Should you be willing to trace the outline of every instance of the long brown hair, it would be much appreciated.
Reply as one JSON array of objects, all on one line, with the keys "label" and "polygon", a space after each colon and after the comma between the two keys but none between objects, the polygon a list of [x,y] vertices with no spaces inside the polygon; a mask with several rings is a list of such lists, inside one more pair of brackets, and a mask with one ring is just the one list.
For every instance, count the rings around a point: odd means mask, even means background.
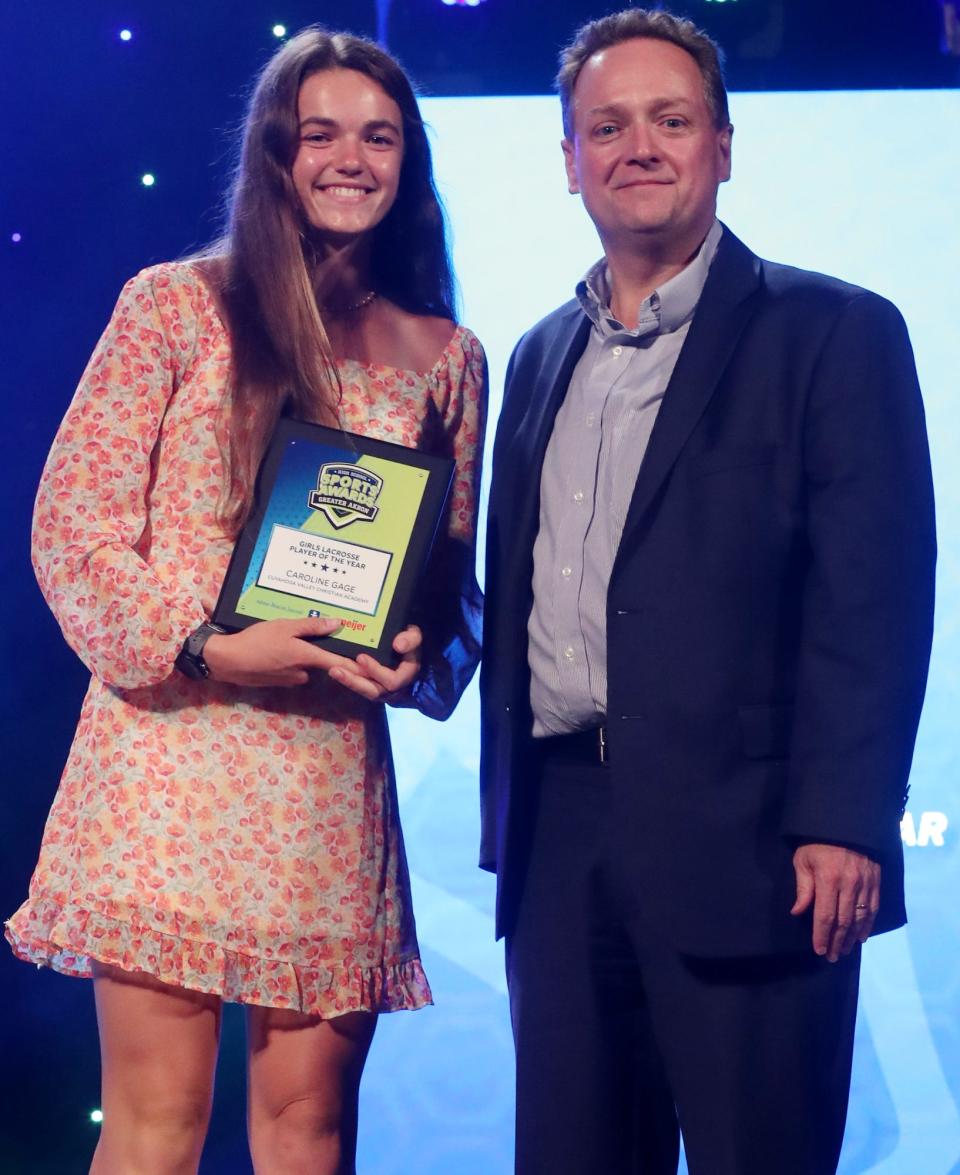
[{"label": "long brown hair", "polygon": [[250,513],[257,468],[275,423],[283,411],[300,418],[335,423],[340,386],[329,339],[316,300],[307,257],[312,256],[305,218],[290,175],[299,142],[298,97],[303,80],[315,73],[334,68],[357,70],[374,80],[401,109],[405,146],[397,196],[386,218],[374,229],[370,276],[375,290],[413,313],[454,317],[454,287],[446,239],[444,214],[434,184],[430,148],[412,86],[399,64],[375,44],[357,36],[310,27],[285,42],[257,78],[245,121],[240,158],[229,201],[226,234],[215,250],[225,259],[216,279],[232,345],[232,381],[227,428],[221,430],[221,444],[227,472],[220,512],[222,525],[235,532]]}]

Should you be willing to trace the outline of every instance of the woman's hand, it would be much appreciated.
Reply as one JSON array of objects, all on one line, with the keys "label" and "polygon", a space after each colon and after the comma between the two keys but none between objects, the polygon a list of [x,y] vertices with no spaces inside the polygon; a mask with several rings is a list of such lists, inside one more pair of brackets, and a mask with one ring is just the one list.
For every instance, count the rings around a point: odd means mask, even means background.
[{"label": "woman's hand", "polygon": [[297,620],[278,619],[259,622],[237,633],[210,636],[205,645],[203,654],[212,680],[245,686],[272,686],[291,687],[307,684],[311,671],[354,668],[354,661],[321,649],[304,638],[330,635],[340,627],[340,622],[333,618],[305,618]]},{"label": "woman's hand", "polygon": [[367,654],[360,654],[355,662],[340,658],[342,663],[330,669],[330,678],[370,700],[388,702],[409,689],[420,674],[421,666],[422,633],[419,627],[411,625],[398,634],[393,641],[393,650],[402,656],[395,669],[389,669]]}]

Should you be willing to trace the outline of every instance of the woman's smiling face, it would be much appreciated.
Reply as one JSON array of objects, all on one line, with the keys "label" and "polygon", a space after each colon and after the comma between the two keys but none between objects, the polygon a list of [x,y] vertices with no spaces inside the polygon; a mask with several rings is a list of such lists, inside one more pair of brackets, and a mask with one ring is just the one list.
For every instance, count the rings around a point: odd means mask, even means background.
[{"label": "woman's smiling face", "polygon": [[359,71],[337,68],[312,74],[301,85],[298,101],[299,144],[291,175],[307,221],[318,233],[333,240],[354,237],[370,231],[388,214],[398,191],[404,149],[401,111],[397,105],[375,81]]}]

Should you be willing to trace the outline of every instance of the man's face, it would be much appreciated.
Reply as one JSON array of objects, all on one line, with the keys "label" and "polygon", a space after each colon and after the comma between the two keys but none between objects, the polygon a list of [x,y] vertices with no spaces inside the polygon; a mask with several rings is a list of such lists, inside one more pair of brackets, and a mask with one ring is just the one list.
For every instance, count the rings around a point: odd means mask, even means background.
[{"label": "man's face", "polygon": [[574,86],[572,109],[573,136],[562,143],[570,192],[579,193],[607,251],[650,248],[692,254],[706,235],[715,215],[717,186],[729,178],[732,127],[717,130],[705,97],[702,75],[693,56],[670,42],[637,37],[594,54],[583,67]]}]

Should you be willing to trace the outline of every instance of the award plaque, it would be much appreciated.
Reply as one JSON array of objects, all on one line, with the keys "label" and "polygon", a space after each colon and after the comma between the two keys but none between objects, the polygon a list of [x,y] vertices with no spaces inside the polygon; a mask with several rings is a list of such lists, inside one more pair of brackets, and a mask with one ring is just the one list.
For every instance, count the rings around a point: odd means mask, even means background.
[{"label": "award plaque", "polygon": [[238,538],[213,618],[227,630],[242,629],[260,620],[335,617],[342,627],[329,637],[310,638],[323,647],[351,657],[365,651],[386,665],[396,663],[391,641],[408,621],[408,609],[424,569],[453,476],[454,461],[391,443],[314,424],[282,419],[273,435],[259,473],[253,513]]}]

